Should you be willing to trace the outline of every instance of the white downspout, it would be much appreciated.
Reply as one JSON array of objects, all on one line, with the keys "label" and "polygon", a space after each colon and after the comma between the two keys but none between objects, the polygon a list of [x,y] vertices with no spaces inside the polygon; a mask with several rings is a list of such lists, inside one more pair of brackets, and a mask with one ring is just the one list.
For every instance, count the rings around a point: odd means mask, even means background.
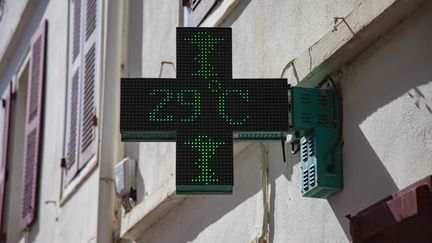
[{"label": "white downspout", "polygon": [[113,242],[114,203],[115,191],[114,167],[119,155],[120,143],[119,125],[120,103],[120,86],[121,52],[121,31],[123,16],[123,1],[103,1],[103,21],[102,54],[102,67],[101,98],[100,102],[101,106],[100,133],[99,187],[98,194],[97,242],[104,243]]}]

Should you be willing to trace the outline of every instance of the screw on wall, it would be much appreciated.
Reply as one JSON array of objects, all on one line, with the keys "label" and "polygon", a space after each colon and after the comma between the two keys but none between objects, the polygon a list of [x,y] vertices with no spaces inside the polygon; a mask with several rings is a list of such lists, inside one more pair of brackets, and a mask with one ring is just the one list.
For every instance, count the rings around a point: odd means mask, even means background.
[{"label": "screw on wall", "polygon": [[49,200],[45,201],[45,203],[46,205],[51,204],[53,204],[55,208],[55,215],[56,213],[55,221],[58,222],[59,220],[58,214],[57,203],[55,200]]}]

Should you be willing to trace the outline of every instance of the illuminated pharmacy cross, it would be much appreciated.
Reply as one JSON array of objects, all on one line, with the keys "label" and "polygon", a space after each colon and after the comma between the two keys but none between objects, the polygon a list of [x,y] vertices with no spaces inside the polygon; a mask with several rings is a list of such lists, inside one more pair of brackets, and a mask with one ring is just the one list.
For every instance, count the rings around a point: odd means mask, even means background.
[{"label": "illuminated pharmacy cross", "polygon": [[279,140],[288,132],[288,86],[285,79],[232,79],[232,65],[231,28],[177,28],[177,79],[124,78],[121,82],[121,127],[122,141],[176,141],[176,188],[178,194],[226,194],[232,192],[233,182],[233,140]]}]

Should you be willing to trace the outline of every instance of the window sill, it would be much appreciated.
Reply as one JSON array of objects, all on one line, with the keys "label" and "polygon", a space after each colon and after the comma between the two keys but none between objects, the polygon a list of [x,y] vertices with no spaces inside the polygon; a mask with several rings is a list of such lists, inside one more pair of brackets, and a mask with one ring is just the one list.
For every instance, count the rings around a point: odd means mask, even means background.
[{"label": "window sill", "polygon": [[95,170],[97,166],[98,162],[97,156],[94,156],[82,169],[78,174],[66,187],[62,187],[62,189],[60,197],[60,206],[61,208],[80,187],[82,183],[86,181]]}]

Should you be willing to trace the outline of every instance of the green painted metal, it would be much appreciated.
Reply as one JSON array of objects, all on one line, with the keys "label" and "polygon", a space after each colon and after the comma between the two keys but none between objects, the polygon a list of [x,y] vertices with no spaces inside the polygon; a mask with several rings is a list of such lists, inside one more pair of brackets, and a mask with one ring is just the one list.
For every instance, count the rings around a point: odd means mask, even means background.
[{"label": "green painted metal", "polygon": [[122,138],[122,141],[129,142],[175,142],[176,138],[176,132],[156,132],[158,131],[146,132],[139,131],[135,132],[124,132],[121,134]]},{"label": "green painted metal", "polygon": [[205,185],[207,186],[201,185],[177,185],[176,188],[176,194],[179,195],[207,195],[211,194],[218,195],[228,195],[232,194],[233,185]]},{"label": "green painted metal", "polygon": [[[163,142],[161,141],[170,142],[176,142],[176,132],[152,132],[123,132],[122,137],[122,141],[133,142],[144,142],[142,141],[151,142]],[[264,141],[273,140],[279,141],[285,138],[288,133],[284,132],[233,132],[233,140],[236,141]]]},{"label": "green painted metal", "polygon": [[292,87],[291,96],[291,106],[292,114],[291,118],[292,128],[293,131],[298,131],[322,127],[325,128],[335,128],[337,124],[335,116],[335,91],[333,90],[313,88],[296,87]]},{"label": "green painted metal", "polygon": [[327,198],[333,194],[343,189],[342,136],[342,114],[339,96],[338,95],[338,86],[333,89],[326,89],[299,87],[292,87],[291,94],[291,124],[293,132],[299,132],[301,137],[300,140],[301,164],[302,174],[302,193],[304,197],[321,198]]},{"label": "green painted metal", "polygon": [[238,140],[247,141],[264,140],[262,141],[269,140],[278,140],[285,139],[287,134],[288,133],[278,132],[234,132],[233,137],[234,141],[240,141]]},{"label": "green painted metal", "polygon": [[326,198],[338,191],[342,190],[343,186],[343,175],[342,152],[341,144],[339,142],[338,133],[337,129],[317,128],[310,134],[301,138],[300,143],[301,158],[302,180],[302,192],[304,197],[321,198]]}]

